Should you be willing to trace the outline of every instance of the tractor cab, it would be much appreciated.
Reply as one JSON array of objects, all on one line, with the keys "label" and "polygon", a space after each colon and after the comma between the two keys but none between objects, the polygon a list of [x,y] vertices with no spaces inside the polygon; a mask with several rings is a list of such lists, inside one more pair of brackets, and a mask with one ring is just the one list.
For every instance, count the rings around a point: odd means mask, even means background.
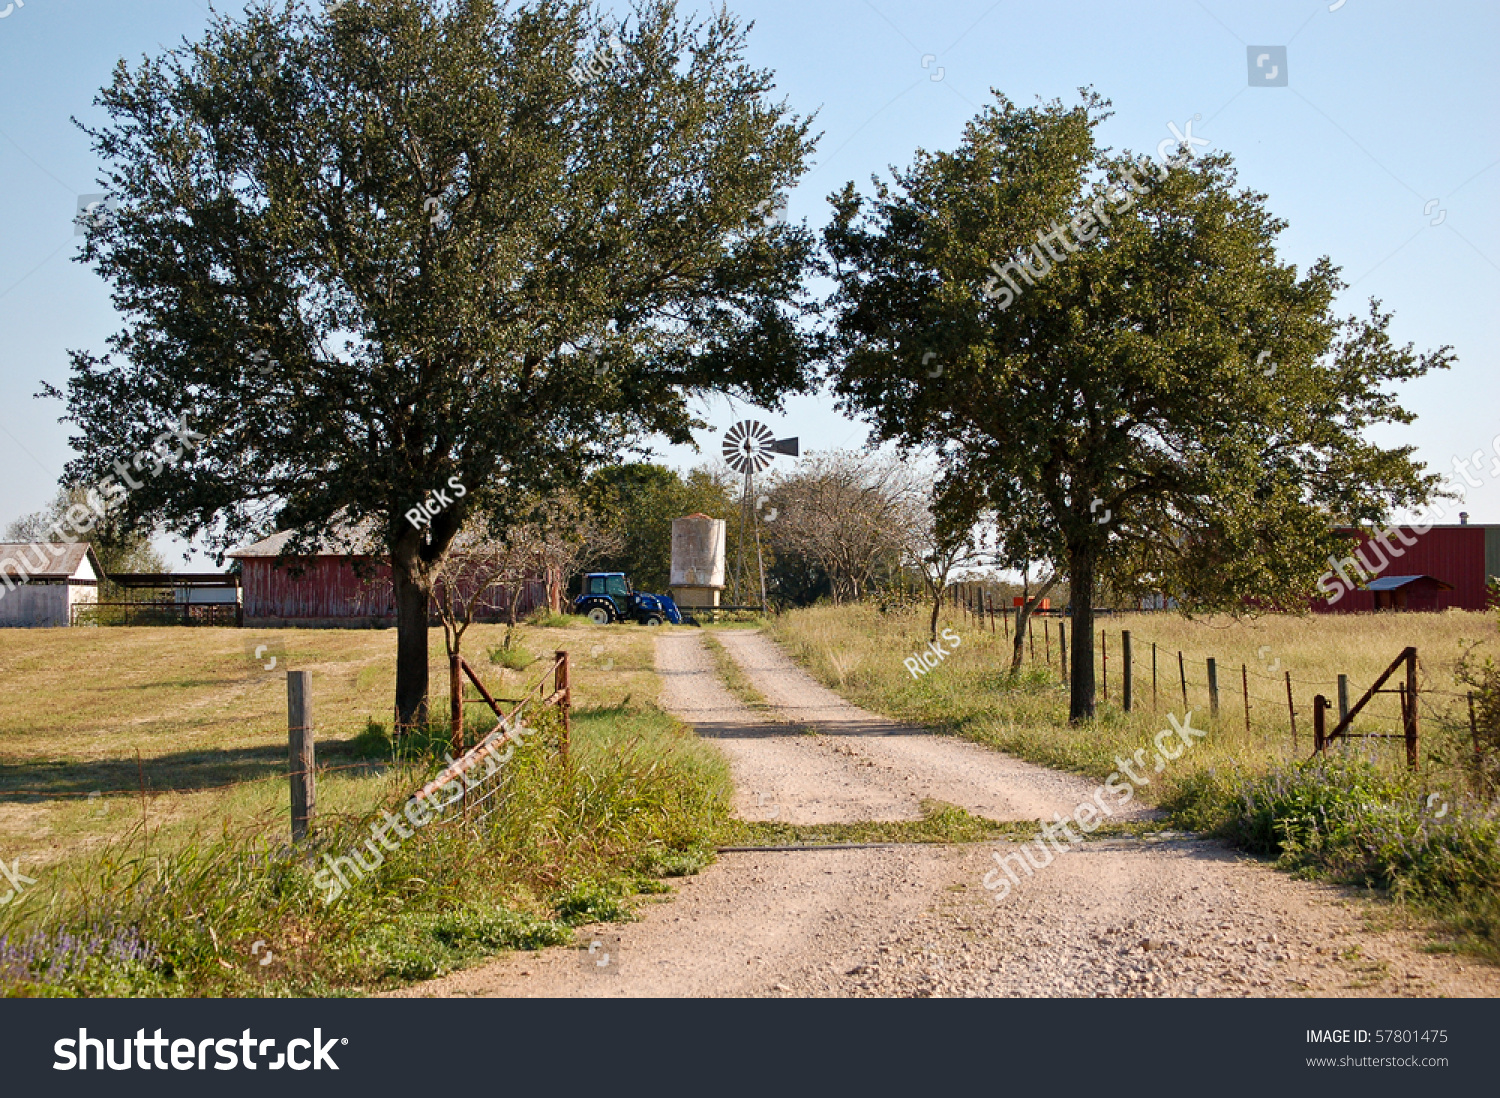
[{"label": "tractor cab", "polygon": [[574,612],[586,615],[595,624],[603,625],[623,620],[640,622],[647,625],[682,624],[682,617],[674,601],[668,596],[647,594],[634,591],[624,573],[590,573],[583,576],[581,593],[574,601]]}]

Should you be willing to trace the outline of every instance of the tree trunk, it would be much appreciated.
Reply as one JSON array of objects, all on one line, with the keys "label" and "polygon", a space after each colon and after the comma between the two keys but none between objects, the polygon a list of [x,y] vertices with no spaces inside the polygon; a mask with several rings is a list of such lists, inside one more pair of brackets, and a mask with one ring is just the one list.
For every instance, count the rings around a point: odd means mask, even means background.
[{"label": "tree trunk", "polygon": [[392,574],[397,626],[396,699],[395,736],[426,725],[428,713],[429,666],[428,661],[430,582],[428,573],[414,553],[406,560],[401,559],[405,554],[398,549],[392,553]]},{"label": "tree trunk", "polygon": [[1095,671],[1093,645],[1093,601],[1095,592],[1094,557],[1090,550],[1078,550],[1070,554],[1070,583],[1072,611],[1070,724],[1080,724],[1093,720],[1095,716]]},{"label": "tree trunk", "polygon": [[1061,573],[1054,573],[1051,579],[1033,596],[1029,596],[1023,600],[1023,604],[1017,616],[1011,667],[1011,673],[1015,674],[1019,671],[1023,661],[1023,644],[1029,619],[1036,607],[1047,594],[1060,581]]}]

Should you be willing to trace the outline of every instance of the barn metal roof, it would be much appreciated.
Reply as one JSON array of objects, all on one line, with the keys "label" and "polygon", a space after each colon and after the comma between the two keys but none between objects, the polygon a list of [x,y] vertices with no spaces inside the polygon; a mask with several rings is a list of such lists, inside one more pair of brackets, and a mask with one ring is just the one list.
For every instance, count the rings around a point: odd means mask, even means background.
[{"label": "barn metal roof", "polygon": [[[63,580],[71,578],[77,571],[84,558],[88,558],[97,577],[104,577],[104,569],[88,542],[29,543],[0,543],[0,569],[11,563],[13,575],[16,569],[22,569],[34,579],[45,580]],[[33,567],[39,561],[41,568]]]},{"label": "barn metal roof", "polygon": [[1433,583],[1446,590],[1454,590],[1453,585],[1427,575],[1415,575],[1411,576],[1386,576],[1373,579],[1361,589],[1371,591],[1386,591],[1397,590],[1413,583],[1424,580]]},{"label": "barn metal roof", "polygon": [[[321,534],[313,540],[311,549],[293,554],[297,556],[318,556],[383,555],[384,550],[380,548],[373,536],[373,524],[365,524],[361,527],[349,528],[345,527]],[[296,532],[288,530],[276,533],[253,544],[227,553],[227,557],[234,559],[279,557]]]}]

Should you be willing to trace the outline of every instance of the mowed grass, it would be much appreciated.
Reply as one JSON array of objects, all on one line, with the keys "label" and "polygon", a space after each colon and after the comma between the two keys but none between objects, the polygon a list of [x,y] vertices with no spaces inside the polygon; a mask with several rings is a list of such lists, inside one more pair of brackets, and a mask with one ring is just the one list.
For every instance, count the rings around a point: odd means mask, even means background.
[{"label": "mowed grass", "polygon": [[[5,679],[5,766],[0,794],[7,815],[0,850],[38,881],[0,912],[0,995],[316,995],[357,993],[441,974],[499,950],[568,943],[576,925],[631,918],[632,896],[669,891],[657,878],[693,872],[709,862],[732,801],[728,767],[718,752],[657,708],[651,631],[628,626],[593,627],[579,619],[521,630],[506,671],[483,655],[504,636],[500,627],[476,627],[465,640],[471,662],[500,699],[517,697],[545,671],[555,648],[572,652],[574,717],[570,754],[563,757],[556,710],[539,710],[526,720],[534,733],[504,767],[504,800],[486,821],[456,811],[391,843],[371,839],[380,810],[396,811],[441,762],[447,704],[436,703],[433,733],[391,744],[378,716],[389,706],[393,632],[280,632],[265,638],[224,630],[60,630],[25,634],[27,654]],[[284,684],[283,666],[313,670],[319,747],[318,818],[309,842],[289,852]],[[381,860],[333,897],[314,874],[364,843]],[[140,749],[137,789],[91,799],[83,791],[133,765]],[[264,639],[280,650],[276,673],[253,665],[254,645]],[[492,726],[493,716],[471,700],[466,724],[476,737]],[[107,713],[114,697],[114,720],[73,727],[68,712]],[[29,706],[28,697],[52,691],[58,704],[43,711]],[[434,663],[433,687],[443,693],[447,670]]]},{"label": "mowed grass", "polygon": [[[0,855],[46,870],[94,853],[144,825],[159,846],[169,847],[205,830],[257,828],[277,844],[289,838],[286,669],[312,672],[320,810],[329,816],[360,814],[386,794],[391,762],[357,750],[355,741],[372,723],[390,729],[394,688],[394,630],[257,630],[115,627],[0,631]],[[571,651],[574,704],[580,709],[617,707],[629,699],[649,705],[657,693],[647,630],[591,626],[581,617],[560,628],[522,627],[517,644],[539,659],[532,667],[514,671],[491,662],[485,651],[503,640],[504,626],[474,625],[465,636],[464,652],[497,699],[516,698],[544,672],[555,649]],[[447,719],[447,670],[440,630],[433,630],[431,684],[435,719]],[[466,725],[476,733],[493,726],[493,717],[470,688]]]}]

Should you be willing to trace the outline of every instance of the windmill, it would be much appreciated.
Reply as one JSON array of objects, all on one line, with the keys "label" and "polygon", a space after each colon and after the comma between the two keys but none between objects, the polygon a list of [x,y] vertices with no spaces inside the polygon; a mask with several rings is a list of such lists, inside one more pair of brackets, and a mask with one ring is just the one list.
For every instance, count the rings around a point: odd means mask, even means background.
[{"label": "windmill", "polygon": [[774,455],[798,456],[798,439],[777,440],[768,428],[756,421],[740,421],[726,432],[722,449],[724,459],[732,470],[743,475],[740,523],[731,597],[735,606],[744,606],[748,583],[746,555],[747,535],[752,535],[755,542],[759,600],[761,610],[767,606],[764,570],[760,539],[758,501],[755,491],[755,476],[769,466]]}]

